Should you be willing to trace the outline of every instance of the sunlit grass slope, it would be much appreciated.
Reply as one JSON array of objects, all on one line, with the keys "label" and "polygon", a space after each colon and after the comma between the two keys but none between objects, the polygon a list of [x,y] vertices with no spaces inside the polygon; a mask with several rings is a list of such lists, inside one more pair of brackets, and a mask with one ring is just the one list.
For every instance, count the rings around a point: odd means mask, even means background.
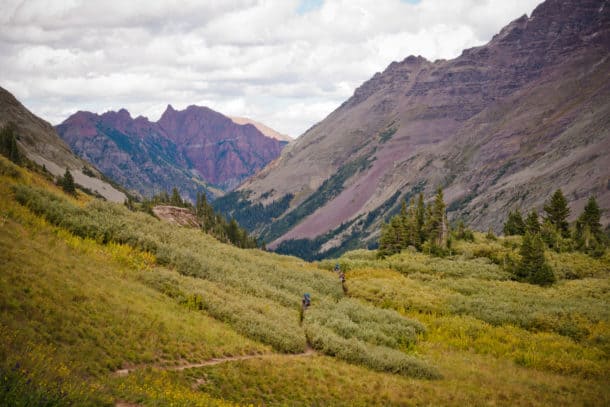
[{"label": "sunlit grass slope", "polygon": [[[192,312],[167,296],[147,286],[142,277],[155,272],[154,256],[123,245],[114,244],[102,245],[88,239],[83,239],[50,225],[10,199],[10,179],[0,183],[0,292],[0,329],[3,381],[7,393],[2,401],[8,405],[105,404],[113,402],[101,380],[119,367],[143,364],[166,365],[178,364],[185,360],[199,361],[218,356],[270,352],[269,347],[245,338],[226,325],[200,312]],[[20,181],[27,182],[30,175],[21,172]]]},{"label": "sunlit grass slope", "polygon": [[[224,245],[199,231],[179,228],[120,206],[91,200],[84,195],[68,197],[42,177],[19,168],[0,157],[0,334],[1,405],[113,405],[119,400],[141,405],[220,406],[237,404],[303,405],[609,405],[608,257],[598,261],[569,254],[554,254],[556,272],[576,279],[562,280],[549,289],[511,282],[496,252],[503,250],[514,256],[518,242],[488,242],[478,235],[475,244],[457,245],[458,256],[442,260],[408,252],[380,261],[369,251],[352,252],[338,260],[348,273],[348,296],[344,294],[336,275],[329,271],[335,260],[314,265],[294,258]],[[230,355],[252,355],[256,358],[179,371],[163,369]],[[300,322],[299,309],[302,292],[311,292],[314,303]],[[309,341],[319,354],[301,356]],[[114,374],[120,367],[133,370],[126,377]]]},{"label": "sunlit grass slope", "polygon": [[[494,258],[502,259],[505,253],[517,257],[514,239],[490,241],[477,234],[477,242],[457,245],[457,255],[449,258],[435,258],[407,251],[383,260],[378,260],[373,252],[357,251],[346,254],[339,261],[347,273],[349,292],[352,297],[364,299],[383,308],[392,309],[421,322],[427,327],[427,341],[453,351],[470,351],[509,360],[519,365],[546,371],[607,381],[610,365],[610,261],[607,253],[602,259],[594,259],[585,255],[572,253],[547,253],[555,273],[560,276],[565,273],[575,279],[561,279],[551,287],[541,287],[509,280],[509,274],[503,270],[502,265],[494,263]],[[335,262],[325,261],[320,265],[330,269]]]},{"label": "sunlit grass slope", "polygon": [[[310,292],[317,306],[326,308],[338,301],[345,301],[340,283],[333,274],[317,270],[301,262],[282,260],[279,256],[266,254],[258,250],[237,250],[221,243],[195,229],[181,229],[159,221],[145,214],[131,212],[122,206],[94,201],[81,208],[42,189],[17,184],[14,188],[16,200],[53,223],[81,237],[94,239],[100,243],[115,242],[154,254],[160,264],[171,266],[183,275],[210,282],[201,293],[194,288],[189,289],[190,293],[178,292],[176,296],[194,296],[199,306],[215,317],[227,322],[237,330],[251,338],[268,344],[278,351],[292,353],[303,352],[306,347],[306,335],[315,339],[310,342],[314,348],[345,360],[363,364],[374,369],[431,378],[439,376],[435,370],[423,362],[402,352],[394,352],[384,344],[370,343],[365,337],[354,335],[372,323],[379,327],[398,322],[409,324],[409,320],[395,312],[380,310],[361,302],[352,302],[350,307],[354,316],[349,322],[357,328],[349,332],[334,324],[305,319],[304,327],[300,326],[299,310],[302,293]],[[389,328],[384,330],[394,337],[396,343],[414,342],[418,338],[412,333]],[[393,313],[394,321],[387,319],[387,313]],[[213,290],[213,286],[221,286],[221,290]],[[352,351],[344,351],[349,345]]]},{"label": "sunlit grass slope", "polygon": [[393,406],[483,406],[490,405],[513,406],[558,406],[607,405],[610,398],[602,380],[586,380],[576,377],[543,372],[520,366],[507,359],[476,354],[468,351],[455,351],[430,343],[422,347],[419,351],[426,354],[443,373],[443,379],[434,381],[412,379],[402,376],[376,372],[327,357],[304,358],[291,360],[282,358],[244,361],[236,363],[213,366],[203,369],[196,369],[175,376],[186,383],[200,381],[199,388],[211,395],[244,404],[250,403],[272,405]]},{"label": "sunlit grass slope", "polygon": [[[26,380],[21,385],[24,394],[36,383],[52,381],[57,384],[55,393],[47,395],[58,400],[65,396],[59,375],[51,372],[54,362],[74,372],[65,376],[85,380],[107,376],[119,367],[145,365],[161,366],[208,359],[216,356],[274,351],[292,353],[305,352],[308,334],[325,340],[313,343],[319,350],[376,369],[430,378],[438,376],[435,369],[423,361],[391,348],[416,342],[417,336],[410,330],[396,331],[385,326],[389,324],[413,324],[407,318],[363,303],[345,299],[340,284],[332,273],[321,271],[297,259],[268,254],[257,250],[239,250],[220,243],[199,231],[177,228],[140,213],[132,213],[121,206],[88,200],[85,196],[65,197],[50,183],[2,159],[1,245],[2,271],[3,348],[7,361],[2,367],[16,379],[49,369],[50,380]],[[340,331],[332,324],[301,322],[299,310],[302,292],[310,292],[314,300],[312,308],[349,302],[350,310],[362,316],[356,325],[376,324],[393,337],[392,347],[376,343],[373,339]],[[39,354],[52,359],[29,369],[25,367],[39,344],[45,344]],[[359,352],[335,352],[347,342]],[[103,398],[109,392],[96,390],[91,393]],[[75,397],[87,398],[89,393],[84,391]]]}]

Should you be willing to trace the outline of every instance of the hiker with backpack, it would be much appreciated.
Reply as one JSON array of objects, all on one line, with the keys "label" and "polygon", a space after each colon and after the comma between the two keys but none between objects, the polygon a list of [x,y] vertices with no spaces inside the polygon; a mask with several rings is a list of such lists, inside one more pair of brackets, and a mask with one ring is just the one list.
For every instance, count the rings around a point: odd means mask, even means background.
[{"label": "hiker with backpack", "polygon": [[309,293],[305,293],[302,300],[302,306],[303,310],[307,309],[311,304],[311,297]]}]

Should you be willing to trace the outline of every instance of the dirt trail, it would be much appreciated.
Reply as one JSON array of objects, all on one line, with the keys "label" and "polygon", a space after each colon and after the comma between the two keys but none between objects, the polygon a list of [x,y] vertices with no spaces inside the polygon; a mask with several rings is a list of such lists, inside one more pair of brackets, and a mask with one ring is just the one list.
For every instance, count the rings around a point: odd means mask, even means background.
[{"label": "dirt trail", "polygon": [[278,353],[248,355],[232,356],[211,359],[197,363],[190,363],[181,365],[173,366],[144,365],[118,370],[114,372],[114,376],[125,376],[134,371],[140,369],[150,366],[163,370],[174,371],[180,371],[188,369],[215,365],[228,362],[255,359],[264,359],[278,356],[291,357],[295,357],[312,356],[316,354],[316,351],[308,344],[305,352],[294,354],[284,354]]}]

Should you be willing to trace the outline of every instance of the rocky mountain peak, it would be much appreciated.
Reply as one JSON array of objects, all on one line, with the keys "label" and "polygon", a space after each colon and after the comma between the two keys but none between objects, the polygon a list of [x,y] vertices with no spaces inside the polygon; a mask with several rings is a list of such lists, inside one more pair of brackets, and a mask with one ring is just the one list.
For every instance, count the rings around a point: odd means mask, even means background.
[{"label": "rocky mountain peak", "polygon": [[[231,189],[273,159],[278,156],[284,143],[264,135],[253,126],[238,125],[227,117],[206,107],[192,105],[183,110],[176,110],[169,104],[158,122],[152,122],[140,115],[135,120],[127,110],[111,111],[98,115],[87,112],[78,112],[56,127],[59,133],[77,153],[90,158],[103,171],[116,180],[147,195],[159,188],[169,189],[178,185],[185,194],[194,199],[198,188],[206,182],[222,188]],[[195,182],[190,178],[194,176],[203,178]]]},{"label": "rocky mountain peak", "polygon": [[119,111],[110,111],[106,112],[100,116],[101,121],[109,126],[114,127],[122,131],[125,131],[133,125],[133,119],[129,111],[122,107]]},{"label": "rocky mountain peak", "polygon": [[171,121],[175,115],[176,111],[171,104],[168,104],[165,110],[161,116],[158,122],[167,121]]},{"label": "rocky mountain peak", "polygon": [[603,208],[610,208],[609,168],[610,88],[610,0],[548,0],[535,9],[530,17],[524,15],[511,22],[485,45],[468,49],[455,59],[431,62],[415,55],[393,63],[357,88],[352,96],[325,119],[311,128],[276,160],[272,170],[265,170],[239,188],[255,205],[294,196],[284,215],[273,214],[278,221],[260,228],[263,236],[275,247],[291,240],[319,238],[321,252],[368,237],[378,232],[380,221],[399,208],[399,197],[410,197],[422,191],[429,197],[438,186],[444,186],[451,218],[461,218],[482,230],[490,226],[499,231],[505,213],[518,207],[540,209],[550,193],[560,186],[577,212],[589,195],[595,195]]}]

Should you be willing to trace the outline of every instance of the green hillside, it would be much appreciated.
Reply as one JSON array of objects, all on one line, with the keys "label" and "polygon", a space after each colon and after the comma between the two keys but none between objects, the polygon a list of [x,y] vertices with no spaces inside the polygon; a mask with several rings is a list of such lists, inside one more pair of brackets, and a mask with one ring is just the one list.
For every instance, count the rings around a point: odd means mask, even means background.
[{"label": "green hillside", "polygon": [[[440,259],[406,251],[380,261],[369,251],[350,252],[337,261],[347,273],[347,295],[332,270],[336,261],[313,263],[252,249],[246,250],[223,244],[198,230],[176,227],[119,205],[93,200],[79,191],[76,197],[68,196],[41,175],[25,170],[0,157],[0,375],[0,405],[235,405],[609,405],[610,337],[610,256],[594,259],[579,253],[555,254],[548,258],[559,280],[549,289],[513,281],[493,259],[498,252],[518,253],[518,238],[489,241],[479,234],[473,243],[457,242],[454,256]],[[302,315],[299,309],[304,292],[312,293],[312,306]]]}]

